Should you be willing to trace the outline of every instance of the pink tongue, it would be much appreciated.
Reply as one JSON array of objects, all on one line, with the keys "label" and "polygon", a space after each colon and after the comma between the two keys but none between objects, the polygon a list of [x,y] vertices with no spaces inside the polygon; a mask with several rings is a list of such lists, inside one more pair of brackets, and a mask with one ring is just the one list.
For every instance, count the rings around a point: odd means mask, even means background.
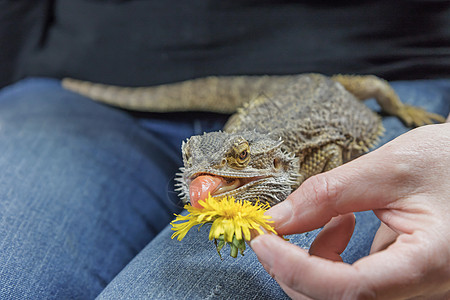
[{"label": "pink tongue", "polygon": [[197,201],[202,200],[208,197],[208,193],[212,193],[222,182],[223,180],[222,178],[208,175],[199,176],[192,181],[189,188],[190,196],[190,201],[192,206],[198,208],[203,208]]}]

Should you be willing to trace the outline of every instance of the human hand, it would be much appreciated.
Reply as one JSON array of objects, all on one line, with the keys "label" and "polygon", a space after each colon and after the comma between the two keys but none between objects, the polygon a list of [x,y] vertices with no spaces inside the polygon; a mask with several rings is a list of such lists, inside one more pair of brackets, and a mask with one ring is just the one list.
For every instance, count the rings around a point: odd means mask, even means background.
[{"label": "human hand", "polygon": [[[306,181],[283,202],[267,211],[273,218],[277,232],[282,235],[304,232],[326,225],[311,247],[310,254],[274,235],[267,234],[259,236],[252,240],[251,245],[264,267],[277,281],[290,297],[298,299],[372,299],[423,298],[450,299],[450,123],[420,127],[407,133],[378,149],[331,171],[312,177]],[[372,246],[371,254],[350,265],[340,262],[340,256],[352,235],[354,220],[352,212],[373,210],[382,223]]]}]

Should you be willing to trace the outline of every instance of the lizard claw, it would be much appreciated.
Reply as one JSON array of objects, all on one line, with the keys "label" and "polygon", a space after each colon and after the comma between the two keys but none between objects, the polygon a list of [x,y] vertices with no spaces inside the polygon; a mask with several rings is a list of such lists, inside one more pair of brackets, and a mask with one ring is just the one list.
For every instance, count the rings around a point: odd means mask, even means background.
[{"label": "lizard claw", "polygon": [[408,126],[412,126],[416,127],[424,125],[436,123],[436,122],[441,123],[445,122],[445,118],[438,114],[429,112],[419,107],[408,105],[403,105],[402,108],[397,111],[397,116]]}]

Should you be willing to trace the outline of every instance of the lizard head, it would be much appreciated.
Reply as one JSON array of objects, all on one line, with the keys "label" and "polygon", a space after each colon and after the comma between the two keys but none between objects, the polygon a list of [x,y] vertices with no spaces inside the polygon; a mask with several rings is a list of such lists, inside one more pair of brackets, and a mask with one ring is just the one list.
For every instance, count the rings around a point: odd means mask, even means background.
[{"label": "lizard head", "polygon": [[212,197],[221,196],[232,196],[238,199],[254,201],[258,199],[272,205],[284,200],[290,193],[293,187],[297,184],[299,165],[298,159],[292,154],[283,149],[283,142],[278,138],[274,138],[266,134],[260,134],[256,132],[247,131],[239,133],[213,132],[191,137],[182,144],[182,151],[184,167],[180,168],[181,172],[177,174],[177,190],[184,201],[196,206],[199,200],[206,198],[210,193]]}]

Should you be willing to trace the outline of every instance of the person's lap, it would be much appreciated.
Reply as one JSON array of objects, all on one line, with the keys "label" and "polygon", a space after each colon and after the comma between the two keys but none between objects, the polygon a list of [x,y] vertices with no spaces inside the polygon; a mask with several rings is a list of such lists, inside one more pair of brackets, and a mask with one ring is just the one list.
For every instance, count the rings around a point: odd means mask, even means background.
[{"label": "person's lap", "polygon": [[179,152],[181,140],[193,134],[199,134],[204,130],[221,128],[223,121],[210,123],[215,128],[202,128],[207,123],[187,117],[170,122],[166,120],[155,120],[151,122],[141,117],[131,116],[125,112],[99,104],[64,90],[56,80],[35,79],[24,81],[0,91],[0,299],[16,299],[56,298],[63,299],[95,297],[130,260],[170,222],[175,211],[180,211],[182,206],[172,189],[173,177],[182,163]]},{"label": "person's lap", "polygon": [[[213,245],[207,238],[207,228],[192,230],[182,242],[170,239],[171,231],[167,225],[181,206],[172,189],[172,179],[181,163],[179,144],[186,137],[206,131],[219,129],[225,120],[224,116],[206,115],[207,121],[202,121],[190,114],[160,115],[131,114],[93,102],[61,89],[57,80],[29,80],[0,91],[0,225],[0,295],[9,298],[91,298],[97,295],[119,271],[124,269],[104,290],[99,298],[203,298],[207,297],[234,298],[271,298],[285,295],[263,269],[250,249],[241,258],[220,260]],[[450,111],[450,81],[427,81],[398,83],[393,84],[405,102],[423,105],[431,110],[445,115]],[[356,232],[344,255],[344,260],[350,263],[367,254],[379,221],[372,214],[367,212],[358,215]],[[407,130],[397,119],[388,117],[383,119],[387,130],[382,144]],[[293,236],[291,241],[307,248],[317,232]],[[377,106],[371,101],[369,106]]]}]

